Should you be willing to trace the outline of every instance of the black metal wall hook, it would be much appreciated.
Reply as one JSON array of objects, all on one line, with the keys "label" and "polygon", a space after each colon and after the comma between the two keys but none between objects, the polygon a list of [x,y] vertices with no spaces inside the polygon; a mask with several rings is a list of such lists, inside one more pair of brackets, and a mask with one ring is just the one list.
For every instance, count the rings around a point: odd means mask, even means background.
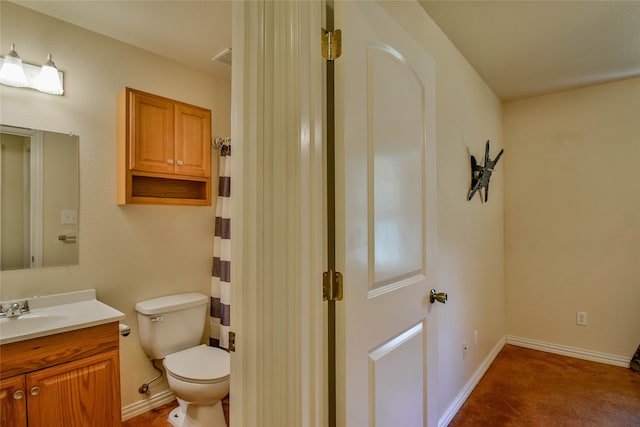
[{"label": "black metal wall hook", "polygon": [[476,158],[472,155],[470,155],[471,170],[471,185],[468,194],[468,200],[471,200],[475,193],[482,188],[484,188],[484,202],[488,201],[488,197],[490,180],[493,171],[504,151],[502,148],[494,160],[489,157],[490,149],[490,143],[487,139],[484,160],[484,165],[482,166],[477,163]]}]

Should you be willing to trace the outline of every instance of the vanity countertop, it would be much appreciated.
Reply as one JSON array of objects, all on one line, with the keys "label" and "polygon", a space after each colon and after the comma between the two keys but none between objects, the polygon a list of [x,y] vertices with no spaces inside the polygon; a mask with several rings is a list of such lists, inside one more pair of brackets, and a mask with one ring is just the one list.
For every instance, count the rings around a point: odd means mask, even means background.
[{"label": "vanity countertop", "polygon": [[[16,317],[8,318],[4,317],[0,318],[0,345],[84,328],[118,321],[124,318],[123,313],[97,300],[95,289],[91,289],[66,293],[26,298],[15,302],[20,302],[27,300],[30,308],[29,312]],[[2,306],[13,303],[14,301],[3,301]]]}]

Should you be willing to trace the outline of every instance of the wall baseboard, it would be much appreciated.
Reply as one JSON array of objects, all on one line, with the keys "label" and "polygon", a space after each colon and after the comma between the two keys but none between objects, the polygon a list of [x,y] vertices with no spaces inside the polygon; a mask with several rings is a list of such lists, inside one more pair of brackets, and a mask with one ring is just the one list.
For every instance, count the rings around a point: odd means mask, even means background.
[{"label": "wall baseboard", "polygon": [[121,413],[123,422],[129,419],[163,405],[171,402],[176,399],[174,394],[171,390],[167,389],[152,396],[129,405],[122,407]]},{"label": "wall baseboard", "polygon": [[531,339],[507,335],[505,338],[507,344],[551,353],[586,360],[622,367],[628,368],[630,365],[631,358],[604,353],[573,347],[567,346]]},{"label": "wall baseboard", "polygon": [[499,340],[485,359],[462,389],[448,407],[444,413],[440,418],[438,422],[438,427],[446,427],[451,421],[457,413],[472,392],[504,346],[505,344],[505,337]]}]

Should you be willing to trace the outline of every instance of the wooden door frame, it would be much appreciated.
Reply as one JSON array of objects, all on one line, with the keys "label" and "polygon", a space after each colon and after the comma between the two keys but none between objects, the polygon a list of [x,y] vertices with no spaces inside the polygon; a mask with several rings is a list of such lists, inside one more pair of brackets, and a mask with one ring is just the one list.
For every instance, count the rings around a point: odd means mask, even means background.
[{"label": "wooden door frame", "polygon": [[324,63],[320,53],[320,40],[325,2],[233,2],[232,139],[232,268],[232,307],[231,328],[236,334],[236,349],[231,358],[231,423],[235,426],[288,425],[322,426],[326,424],[325,310],[322,299],[322,275],[326,262],[324,180]]}]

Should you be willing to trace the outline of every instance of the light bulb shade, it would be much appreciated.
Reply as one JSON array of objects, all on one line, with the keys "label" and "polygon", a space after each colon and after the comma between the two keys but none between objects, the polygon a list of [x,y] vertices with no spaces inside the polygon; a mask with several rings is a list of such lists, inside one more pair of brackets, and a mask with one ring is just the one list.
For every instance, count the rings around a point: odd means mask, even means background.
[{"label": "light bulb shade", "polygon": [[52,94],[60,95],[63,94],[63,89],[62,84],[58,70],[51,58],[51,54],[49,54],[46,62],[42,66],[35,83],[35,88],[40,91]]},{"label": "light bulb shade", "polygon": [[22,60],[15,50],[15,48],[12,44],[12,50],[4,57],[2,65],[0,68],[0,83],[7,85],[22,87],[27,86],[27,81],[24,70],[22,66]]}]

